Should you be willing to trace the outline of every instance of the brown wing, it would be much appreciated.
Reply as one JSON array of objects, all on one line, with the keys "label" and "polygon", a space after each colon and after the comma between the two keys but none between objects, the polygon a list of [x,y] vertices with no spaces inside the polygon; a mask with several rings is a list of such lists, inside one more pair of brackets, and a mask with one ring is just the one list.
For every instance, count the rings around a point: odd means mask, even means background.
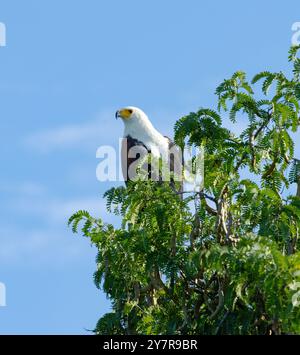
[{"label": "brown wing", "polygon": [[171,178],[171,185],[175,190],[175,182],[177,181],[181,182],[179,183],[180,189],[179,187],[179,192],[182,192],[183,188],[183,172],[184,160],[183,153],[179,147],[169,138],[169,137],[165,136],[164,137],[168,139],[169,145],[169,156],[170,172],[174,174],[174,178]]},{"label": "brown wing", "polygon": [[131,157],[129,156],[129,152],[131,148],[137,146],[141,146],[147,150],[147,152],[150,152],[144,144],[140,141],[128,135],[128,136],[124,137],[122,141],[121,152],[122,171],[125,182],[127,185],[127,181],[130,180],[128,172],[130,165],[140,158],[141,157],[138,153],[136,157]]}]

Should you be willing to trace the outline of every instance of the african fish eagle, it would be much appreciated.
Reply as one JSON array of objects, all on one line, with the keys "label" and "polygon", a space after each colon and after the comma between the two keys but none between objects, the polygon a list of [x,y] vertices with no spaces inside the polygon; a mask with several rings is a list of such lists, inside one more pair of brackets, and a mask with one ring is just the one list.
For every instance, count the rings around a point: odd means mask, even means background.
[{"label": "african fish eagle", "polygon": [[[122,170],[125,182],[133,179],[129,172],[130,166],[141,156],[137,156],[133,151],[132,155],[132,148],[137,147],[142,147],[156,159],[162,159],[163,162],[168,164],[170,172],[174,174],[170,181],[174,183],[173,179],[181,181],[182,171],[182,164],[183,160],[181,152],[167,136],[163,136],[160,132],[156,130],[145,113],[137,107],[130,106],[118,110],[115,115],[117,119],[119,117],[124,121],[124,127],[123,142],[121,150]],[[150,177],[151,168],[148,164],[148,177]],[[161,175],[159,179],[161,181]]]}]

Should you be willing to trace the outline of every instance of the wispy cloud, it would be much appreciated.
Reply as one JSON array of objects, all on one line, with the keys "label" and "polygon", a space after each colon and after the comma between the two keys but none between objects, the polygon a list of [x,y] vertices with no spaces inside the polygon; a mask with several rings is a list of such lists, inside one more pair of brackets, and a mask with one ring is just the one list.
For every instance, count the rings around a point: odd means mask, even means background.
[{"label": "wispy cloud", "polygon": [[66,266],[80,260],[85,254],[90,252],[88,244],[80,238],[75,238],[69,233],[58,228],[45,229],[39,228],[34,228],[27,231],[17,227],[10,227],[8,228],[0,228],[0,266],[20,267],[20,263],[23,267],[32,266],[36,268],[47,265],[52,269],[56,267]]},{"label": "wispy cloud", "polygon": [[47,225],[51,225],[62,222],[65,224],[68,218],[75,212],[79,210],[86,210],[96,217],[110,217],[107,215],[105,202],[102,198],[89,197],[73,199],[48,197],[46,196],[42,198],[33,198],[29,199],[22,197],[11,200],[6,206],[20,215],[35,217],[43,221],[47,222]]},{"label": "wispy cloud", "polygon": [[1,239],[0,242],[0,264],[14,263],[22,258],[26,259],[29,257],[37,256],[46,249],[51,239],[49,235],[45,236],[45,231],[39,230],[24,231],[16,227],[7,226],[5,227],[1,227],[0,232]]},{"label": "wispy cloud", "polygon": [[[114,109],[113,109],[103,111],[92,120],[85,121],[81,123],[65,125],[46,130],[35,132],[26,137],[24,143],[26,147],[42,153],[46,153],[61,149],[67,149],[77,147],[83,150],[92,146],[97,147],[103,144],[117,145],[119,141],[119,137],[122,137],[123,133],[123,125],[121,121],[117,122],[114,118]],[[177,119],[180,118],[183,113],[172,113],[162,109],[160,110],[153,110],[153,112],[147,112],[151,121],[153,122],[155,127],[165,135],[173,137],[173,127]]]},{"label": "wispy cloud", "polygon": [[46,189],[46,187],[40,183],[31,181],[24,181],[20,183],[16,184],[16,183],[4,181],[0,181],[0,190],[1,192],[5,192],[10,194],[10,196],[18,195],[27,196],[35,196],[40,195],[45,193]]},{"label": "wispy cloud", "polygon": [[65,149],[78,146],[83,149],[92,145],[98,145],[114,141],[118,142],[118,137],[121,135],[123,127],[114,120],[114,110],[106,110],[97,115],[95,119],[86,121],[81,123],[65,125],[42,131],[33,133],[26,137],[24,142],[25,146],[43,153],[50,152],[59,149]]},{"label": "wispy cloud", "polygon": [[118,219],[112,215],[107,213],[106,208],[105,201],[99,197],[90,196],[72,198],[57,196],[53,196],[47,189],[40,185],[33,182],[28,182],[15,187],[15,194],[8,199],[5,204],[5,213],[12,216],[17,216],[16,223],[11,220],[7,220],[3,219],[0,229],[0,265],[18,265],[26,260],[28,263],[37,267],[41,264],[51,266],[52,261],[70,264],[86,255],[88,245],[85,240],[83,244],[78,238],[74,238],[71,231],[67,226],[67,221],[70,216],[78,210],[87,210],[94,216],[98,218],[100,217],[107,222],[116,223]]}]

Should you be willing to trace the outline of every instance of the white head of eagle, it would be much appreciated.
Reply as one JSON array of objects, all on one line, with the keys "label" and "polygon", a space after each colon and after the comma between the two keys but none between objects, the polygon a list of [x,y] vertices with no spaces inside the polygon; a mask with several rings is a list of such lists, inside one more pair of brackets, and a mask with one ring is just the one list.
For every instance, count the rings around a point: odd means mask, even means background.
[{"label": "white head of eagle", "polygon": [[123,138],[125,138],[125,144],[123,144],[121,153],[123,174],[126,181],[129,179],[128,172],[129,166],[138,158],[134,157],[131,157],[129,152],[132,147],[139,146],[143,146],[155,159],[161,158],[165,162],[169,163],[171,171],[174,171],[174,161],[180,159],[180,167],[176,167],[176,170],[181,168],[182,159],[178,157],[179,152],[177,150],[175,160],[174,157],[174,152],[172,152],[172,156],[170,158],[170,152],[175,145],[168,137],[164,136],[154,128],[148,117],[140,108],[129,106],[118,110],[115,114],[116,118],[120,117],[124,123],[124,131]]}]

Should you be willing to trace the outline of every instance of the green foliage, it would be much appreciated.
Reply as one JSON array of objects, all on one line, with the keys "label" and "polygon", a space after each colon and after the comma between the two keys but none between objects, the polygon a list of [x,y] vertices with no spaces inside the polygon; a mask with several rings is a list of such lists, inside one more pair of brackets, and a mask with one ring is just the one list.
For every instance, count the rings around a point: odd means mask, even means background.
[{"label": "green foliage", "polygon": [[[98,248],[97,267],[94,277],[95,285],[104,291],[112,303],[113,311],[104,315],[99,321],[95,329],[96,334],[300,334],[300,244],[299,240],[300,218],[300,162],[294,155],[294,144],[290,132],[296,132],[299,126],[300,64],[297,54],[300,47],[293,47],[289,54],[293,75],[289,79],[282,73],[260,72],[249,83],[244,72],[238,71],[229,79],[224,80],[216,90],[219,111],[227,111],[232,122],[243,120],[248,122],[246,129],[238,136],[223,127],[220,112],[203,108],[178,120],[175,125],[175,142],[182,147],[186,144],[205,148],[205,178],[203,190],[179,196],[166,182],[160,184],[150,181],[138,181],[123,187],[113,188],[105,193],[108,211],[122,217],[122,226],[118,228],[92,217],[85,211],[79,211],[68,220],[74,232],[78,232],[79,222],[83,222],[81,231]],[[289,194],[295,183],[298,189],[295,196]],[[244,179],[242,171],[248,171],[253,178]],[[255,93],[254,86],[259,85],[262,94]]]}]

